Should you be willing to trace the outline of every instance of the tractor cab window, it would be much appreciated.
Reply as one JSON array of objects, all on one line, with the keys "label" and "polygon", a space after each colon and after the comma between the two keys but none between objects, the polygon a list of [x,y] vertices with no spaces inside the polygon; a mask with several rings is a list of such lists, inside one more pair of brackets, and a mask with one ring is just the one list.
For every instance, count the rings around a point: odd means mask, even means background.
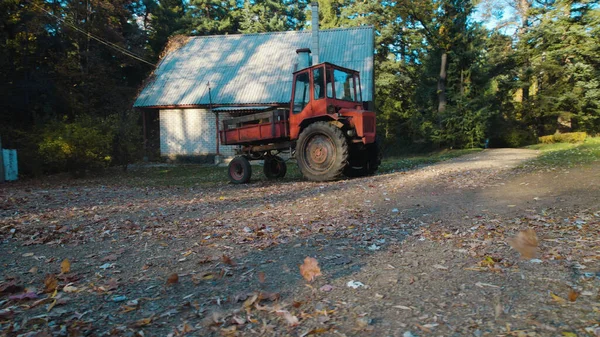
[{"label": "tractor cab window", "polygon": [[349,101],[356,101],[354,75],[334,68],[333,74],[335,85],[335,98],[337,99]]},{"label": "tractor cab window", "polygon": [[309,72],[302,72],[304,73],[297,74],[294,88],[293,113],[300,113],[308,103],[310,98],[309,77]]},{"label": "tractor cab window", "polygon": [[324,72],[322,67],[314,69],[313,70],[313,78],[314,84],[313,82],[314,92],[314,99],[317,100],[325,97],[324,78],[323,74]]},{"label": "tractor cab window", "polygon": [[327,69],[326,74],[326,83],[327,97],[329,98],[333,98],[333,81],[332,76],[331,69]]},{"label": "tractor cab window", "polygon": [[360,79],[358,75],[355,75],[356,90],[357,94],[357,101],[362,102],[363,102],[362,95]]}]

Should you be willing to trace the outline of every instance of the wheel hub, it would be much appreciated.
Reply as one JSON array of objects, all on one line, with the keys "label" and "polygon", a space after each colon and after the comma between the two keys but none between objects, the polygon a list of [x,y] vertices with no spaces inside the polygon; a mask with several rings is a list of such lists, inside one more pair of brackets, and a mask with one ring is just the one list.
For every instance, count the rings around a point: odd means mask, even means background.
[{"label": "wheel hub", "polygon": [[327,158],[328,151],[326,147],[323,146],[323,144],[316,144],[316,145],[310,152],[311,158],[313,162],[320,164],[324,162]]}]

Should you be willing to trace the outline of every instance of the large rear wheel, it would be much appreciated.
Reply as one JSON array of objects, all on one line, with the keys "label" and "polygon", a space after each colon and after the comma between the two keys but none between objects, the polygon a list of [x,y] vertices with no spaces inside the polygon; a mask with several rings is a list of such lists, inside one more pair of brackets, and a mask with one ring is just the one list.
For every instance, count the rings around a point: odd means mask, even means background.
[{"label": "large rear wheel", "polygon": [[237,184],[241,184],[249,182],[252,173],[251,171],[251,167],[250,163],[247,158],[242,156],[238,156],[233,159],[229,164],[228,169],[228,175],[232,183]]},{"label": "large rear wheel", "polygon": [[287,167],[285,161],[281,157],[277,156],[267,156],[264,160],[263,172],[268,179],[276,179],[283,178],[287,171]]},{"label": "large rear wheel", "polygon": [[347,163],[348,153],[348,144],[341,130],[337,127],[327,122],[320,121],[315,122],[304,129],[299,137],[296,148],[296,153],[298,165],[304,177],[310,180],[317,181],[326,181],[335,179],[342,175],[343,170]]}]

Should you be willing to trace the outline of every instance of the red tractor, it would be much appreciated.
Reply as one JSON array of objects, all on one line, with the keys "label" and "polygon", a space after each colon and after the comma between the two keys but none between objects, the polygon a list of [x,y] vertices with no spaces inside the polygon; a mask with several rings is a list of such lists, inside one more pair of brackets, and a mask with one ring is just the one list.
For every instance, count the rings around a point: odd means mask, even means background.
[{"label": "red tractor", "polygon": [[291,158],[295,157],[300,170],[305,178],[315,181],[324,181],[336,179],[343,174],[354,177],[371,174],[376,171],[380,163],[379,151],[375,139],[376,133],[375,112],[363,110],[359,72],[327,63],[321,63],[298,71],[293,74],[292,95],[289,108],[274,108],[270,111],[224,120],[222,128],[219,133],[221,145],[242,145],[237,151],[238,155],[229,163],[228,172],[231,182],[238,184],[249,182],[251,175],[250,160],[264,160],[264,172],[267,178],[282,178],[286,173],[286,164],[278,153],[289,152]]}]

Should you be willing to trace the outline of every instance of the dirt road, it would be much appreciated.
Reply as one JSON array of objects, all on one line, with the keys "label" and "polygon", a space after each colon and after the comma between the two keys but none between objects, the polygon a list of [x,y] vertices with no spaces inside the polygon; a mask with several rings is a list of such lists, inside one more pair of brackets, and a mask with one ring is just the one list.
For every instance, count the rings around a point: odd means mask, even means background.
[{"label": "dirt road", "polygon": [[[479,336],[599,336],[600,240],[599,228],[600,169],[595,166],[565,170],[523,166],[537,152],[517,149],[486,151],[414,170],[328,183],[288,181],[257,183],[244,186],[224,185],[208,189],[158,188],[135,188],[110,185],[20,184],[0,186],[0,291],[0,333],[13,336],[32,331],[53,335],[276,335]],[[540,243],[536,259],[523,259],[508,243],[521,229],[534,228]],[[322,274],[310,283],[303,279],[298,268],[306,257],[316,258]]]}]

